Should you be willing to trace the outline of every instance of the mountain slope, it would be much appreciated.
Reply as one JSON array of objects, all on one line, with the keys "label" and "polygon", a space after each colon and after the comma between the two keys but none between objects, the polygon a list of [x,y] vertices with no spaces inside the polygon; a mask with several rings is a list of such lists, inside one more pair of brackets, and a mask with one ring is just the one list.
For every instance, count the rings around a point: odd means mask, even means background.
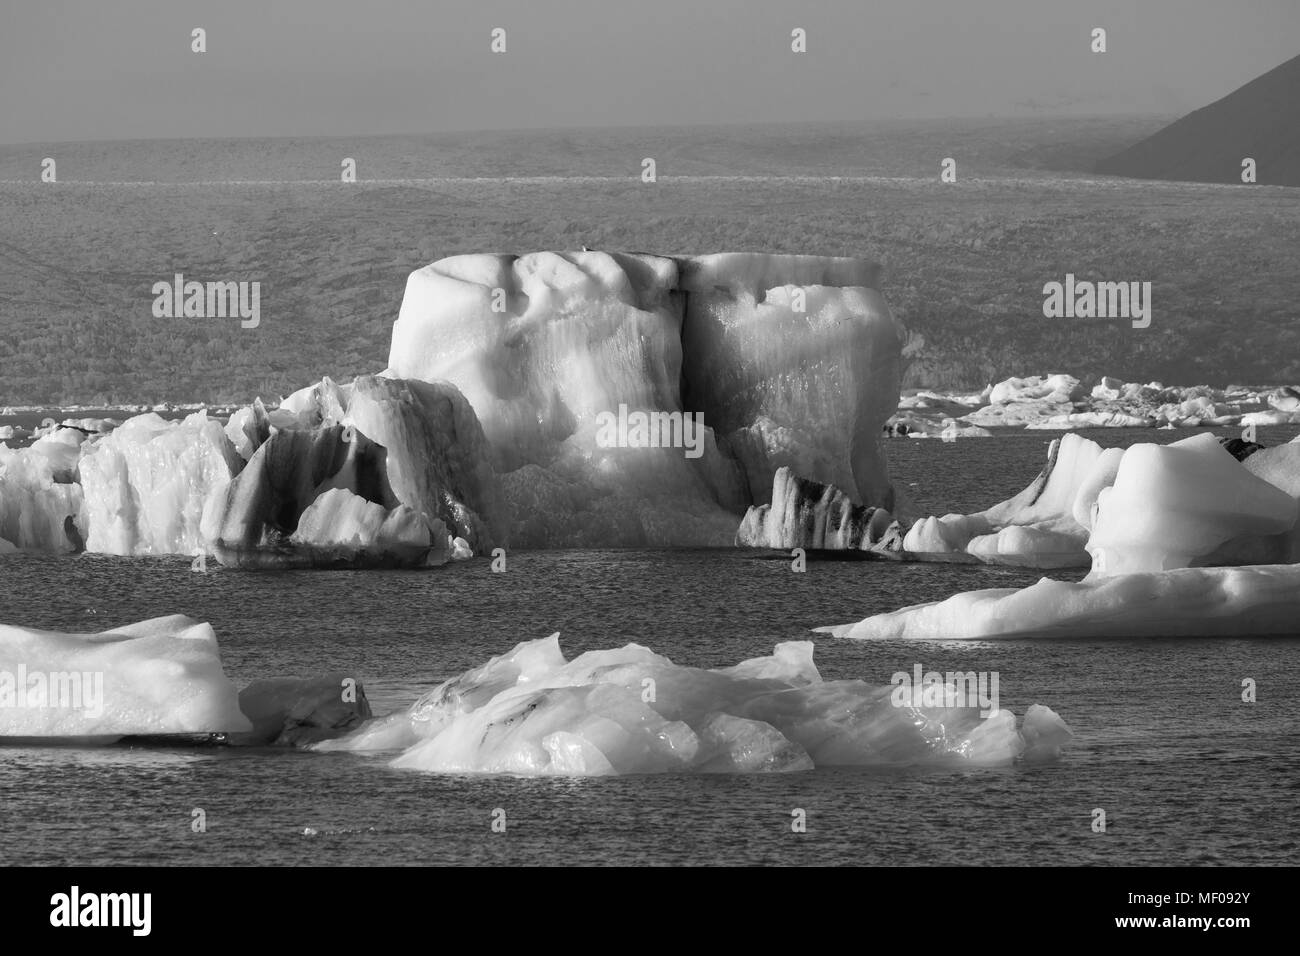
[{"label": "mountain slope", "polygon": [[1136,178],[1217,183],[1241,183],[1242,161],[1246,156],[1256,160],[1258,184],[1300,186],[1300,56],[1294,57],[1219,100],[1191,113],[1123,151],[1096,164],[1098,173]]}]

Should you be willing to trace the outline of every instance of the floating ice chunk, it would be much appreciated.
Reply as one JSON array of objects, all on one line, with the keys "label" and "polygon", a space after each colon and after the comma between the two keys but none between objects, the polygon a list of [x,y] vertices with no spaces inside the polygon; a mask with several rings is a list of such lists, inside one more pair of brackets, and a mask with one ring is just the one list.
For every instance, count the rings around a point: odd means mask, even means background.
[{"label": "floating ice chunk", "polygon": [[1021,732],[1026,747],[1022,758],[1028,762],[1044,762],[1059,759],[1062,749],[1073,735],[1071,730],[1064,720],[1050,708],[1044,705],[1034,704],[1027,709],[1022,725]]},{"label": "floating ice chunk", "polygon": [[1132,427],[1150,428],[1156,423],[1155,419],[1114,411],[1092,411],[1064,414],[1026,423],[1026,429],[1061,430],[1091,427],[1109,427],[1113,428]]},{"label": "floating ice chunk", "polygon": [[250,731],[251,725],[239,709],[235,688],[224,674],[215,637],[210,626],[180,615],[153,619],[96,634],[70,634],[0,625],[0,737],[25,739],[86,738],[110,740],[129,735],[200,734]]},{"label": "floating ice chunk", "polygon": [[289,540],[291,544],[310,550],[320,555],[315,563],[328,563],[324,556],[329,555],[350,562],[356,561],[369,552],[377,561],[389,555],[398,564],[412,564],[424,559],[435,542],[441,545],[448,537],[440,521],[432,531],[424,517],[402,504],[390,509],[365,499],[344,488],[332,488],[318,495],[303,512]]},{"label": "floating ice chunk", "polygon": [[238,707],[252,725],[252,730],[232,737],[231,742],[237,745],[305,746],[342,735],[355,729],[373,715],[363,686],[352,675],[336,674],[313,679],[273,678],[255,681],[239,692]]},{"label": "floating ice chunk", "polygon": [[27,448],[11,449],[0,443],[0,536],[9,546],[6,550],[22,549],[63,553],[79,551],[84,545],[84,537],[76,522],[83,503],[82,487],[75,483],[77,463],[84,435],[76,430],[64,429],[40,439]]},{"label": "floating ice chunk", "polygon": [[774,654],[715,671],[681,666],[638,645],[586,653],[566,664],[555,636],[523,644],[425,695],[405,713],[370,722],[347,737],[320,743],[320,750],[379,751],[403,748],[392,766],[431,772],[542,775],[598,775],[676,771],[705,772],[787,772],[827,766],[860,766],[945,762],[1004,765],[1025,753],[1027,743],[1043,758],[1063,743],[1070,731],[1049,711],[1036,712],[1032,740],[1017,731],[1015,716],[1001,709],[983,719],[977,707],[897,703],[892,686],[873,686],[857,680],[823,681],[812,660],[811,642],[779,644]]},{"label": "floating ice chunk", "polygon": [[1260,411],[1243,414],[1240,418],[1239,423],[1243,427],[1253,425],[1260,427],[1300,423],[1300,412],[1281,411],[1273,409],[1266,411]]},{"label": "floating ice chunk", "polygon": [[1164,570],[1186,567],[1235,537],[1246,535],[1275,535],[1291,530],[1297,522],[1298,504],[1292,496],[1255,475],[1228,453],[1213,435],[1203,434],[1166,446],[1139,444],[1125,450],[1112,486],[1099,491],[1087,550],[1093,557],[1093,572],[1104,574]]},{"label": "floating ice chunk", "polygon": [[855,505],[840,489],[794,476],[787,467],[781,467],[774,477],[770,504],[750,508],[737,531],[735,544],[748,547],[790,549],[797,547],[812,549],[866,550],[877,547],[898,549],[902,531],[889,512],[883,508]]},{"label": "floating ice chunk", "polygon": [[1083,547],[1089,533],[1078,520],[1074,506],[1083,488],[1095,495],[1094,485],[1106,481],[1107,469],[1114,464],[1115,456],[1105,456],[1099,444],[1069,433],[1050,445],[1047,465],[1034,481],[1016,496],[979,513],[968,515],[951,514],[924,518],[914,523],[903,538],[903,553],[931,554],[965,552],[987,563],[1039,567],[1087,566],[1088,557]]},{"label": "floating ice chunk", "polygon": [[505,538],[507,521],[498,481],[489,461],[490,451],[483,429],[465,397],[452,384],[401,380],[374,376],[359,376],[344,392],[344,422],[385,448],[388,480],[396,498],[409,507],[443,524],[477,553],[485,553]]},{"label": "floating ice chunk", "polygon": [[338,426],[349,427],[365,447],[380,446],[384,495],[380,498],[361,490],[362,497],[388,504],[398,501],[429,518],[431,526],[439,521],[478,551],[488,551],[504,533],[506,523],[497,478],[490,464],[488,447],[475,413],[459,390],[451,384],[408,381],[382,376],[364,375],[342,386],[328,378],[287,396],[276,410],[268,413],[258,403],[234,414],[226,431],[249,461],[272,431],[306,433]]},{"label": "floating ice chunk", "polygon": [[1016,402],[1042,402],[1052,404],[1070,403],[1081,397],[1080,383],[1078,379],[1064,374],[1054,374],[1043,377],[1037,376],[1026,378],[1010,378],[993,386],[989,395],[989,404],[1006,404]]},{"label": "floating ice chunk", "polygon": [[222,563],[240,567],[331,567],[408,566],[446,561],[447,530],[440,520],[418,512],[398,501],[387,480],[386,451],[352,427],[333,424],[312,429],[277,430],[257,449],[242,472],[212,500],[203,517],[203,539]]},{"label": "floating ice chunk", "polygon": [[816,629],[837,637],[868,640],[955,640],[1001,638],[1080,639],[1115,637],[1238,637],[1300,634],[1300,565],[1259,565],[1243,567],[1192,568],[1089,577],[1079,583],[1044,579],[1024,589],[989,589],[960,593],[945,600],[908,607],[851,624]]},{"label": "floating ice chunk", "polygon": [[224,488],[243,464],[219,422],[198,411],[180,422],[166,421],[153,412],[131,418],[106,437],[87,445],[79,464],[84,501],[78,523],[86,530],[86,550],[119,555],[194,554],[202,544],[200,527],[206,502]]},{"label": "floating ice chunk", "polygon": [[992,533],[992,526],[983,515],[969,515],[948,514],[940,517],[930,516],[915,521],[903,538],[902,547],[903,552],[924,553],[946,553],[964,551],[973,538]]},{"label": "floating ice chunk", "polygon": [[966,553],[976,557],[986,564],[1009,565],[1038,568],[1078,566],[1081,562],[1079,535],[1030,526],[1009,525],[994,533],[971,538],[965,548]]}]

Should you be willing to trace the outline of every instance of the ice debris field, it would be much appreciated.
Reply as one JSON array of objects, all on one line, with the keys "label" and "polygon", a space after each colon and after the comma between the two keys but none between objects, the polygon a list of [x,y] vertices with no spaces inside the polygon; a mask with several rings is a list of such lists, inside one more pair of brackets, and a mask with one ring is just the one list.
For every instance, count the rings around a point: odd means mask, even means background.
[{"label": "ice debris field", "polygon": [[[123,421],[87,419],[43,426],[28,445],[0,444],[0,551],[208,556],[230,569],[427,567],[508,548],[724,546],[855,551],[878,559],[1089,569],[1080,582],[1045,580],[1022,590],[978,590],[820,630],[854,640],[1291,635],[1300,627],[1300,443],[1265,448],[1251,439],[1250,426],[1300,421],[1300,390],[1172,388],[1103,379],[1088,392],[1068,374],[1006,380],[975,394],[899,393],[907,335],[879,294],[879,266],[861,259],[751,254],[676,257],[586,252],[452,256],[411,273],[393,332],[388,368],[341,384],[325,378],[268,407],[259,398],[221,418],[199,409],[178,422],[149,411]],[[264,681],[233,697],[206,625],[171,617],[93,636],[0,629],[0,653],[16,667],[111,675],[97,717],[68,715],[44,722],[0,707],[0,736],[105,738],[196,733],[352,750],[399,749],[396,765],[443,771],[598,774],[663,770],[784,769],[953,757],[996,762],[1056,748],[1056,716],[1030,708],[1020,729],[1006,712],[983,719],[890,707],[878,686],[819,679],[807,644],[781,644],[774,656],[716,672],[681,667],[636,645],[564,661],[554,640],[528,643],[443,686],[405,713],[373,721],[363,698],[339,701],[327,677],[315,683]],[[887,475],[884,436],[981,437],[1008,426],[1062,430],[1041,473],[1020,493],[977,514],[920,515]],[[1244,438],[1220,441],[1206,432],[1172,444],[1106,448],[1071,432],[1080,426],[1184,427],[1243,424]]]}]

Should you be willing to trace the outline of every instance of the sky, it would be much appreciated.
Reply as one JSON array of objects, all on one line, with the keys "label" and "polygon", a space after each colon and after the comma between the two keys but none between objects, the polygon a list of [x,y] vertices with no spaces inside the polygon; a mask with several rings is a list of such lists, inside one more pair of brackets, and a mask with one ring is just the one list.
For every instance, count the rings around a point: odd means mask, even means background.
[{"label": "sky", "polygon": [[[1183,113],[1219,98],[1300,52],[1300,0],[424,0],[0,0],[0,143],[187,137],[323,136],[503,129],[1085,114]],[[1107,29],[1107,53],[1091,52],[1091,30]],[[191,52],[191,30],[206,30],[207,53]],[[791,30],[806,30],[807,53],[791,52]],[[506,53],[491,52],[491,30],[505,29]]]}]

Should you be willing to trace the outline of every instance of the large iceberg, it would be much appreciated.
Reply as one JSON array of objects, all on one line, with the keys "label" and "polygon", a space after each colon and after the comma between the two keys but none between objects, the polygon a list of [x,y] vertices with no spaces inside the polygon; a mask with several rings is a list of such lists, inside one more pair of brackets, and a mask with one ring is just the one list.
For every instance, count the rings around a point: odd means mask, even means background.
[{"label": "large iceberg", "polygon": [[899,699],[894,685],[874,686],[859,680],[824,681],[813,662],[811,642],[779,643],[773,655],[714,670],[682,666],[639,645],[585,653],[567,662],[554,636],[517,645],[513,650],[438,686],[404,712],[370,722],[348,736],[319,744],[317,750],[364,752],[401,750],[391,765],[425,772],[579,776],[663,772],[782,772],[833,766],[868,766],[924,763],[997,764],[1056,756],[1071,731],[1047,706],[1030,706],[1019,730],[1013,713],[1000,708],[983,717],[977,706],[950,706],[941,694],[931,700]]},{"label": "large iceberg", "polygon": [[740,462],[753,503],[765,504],[775,471],[786,465],[803,478],[838,487],[857,504],[894,508],[895,502],[881,446],[882,426],[898,400],[902,369],[903,332],[879,294],[879,266],[861,259],[745,254],[721,254],[680,260],[685,316],[683,334],[683,397],[689,408],[702,414],[725,448]]},{"label": "large iceberg", "polygon": [[452,256],[411,273],[393,334],[388,369],[343,385],[326,380],[295,392],[270,411],[259,400],[234,412],[224,426],[201,410],[177,424],[150,412],[124,422],[84,419],[42,436],[33,449],[0,450],[0,549],[86,550],[119,554],[191,554],[204,549],[239,567],[413,564],[497,548],[729,545],[748,506],[766,504],[778,469],[839,488],[853,506],[895,507],[880,443],[882,425],[897,402],[904,334],[876,289],[879,268],[862,259],[736,253],[688,258],[585,252]]},{"label": "large iceberg", "polygon": [[176,614],[93,634],[69,634],[0,625],[0,737],[11,741],[65,738],[105,741],[134,735],[207,734],[250,731],[253,727],[239,709],[236,690],[224,673],[215,636],[210,626]]},{"label": "large iceberg", "polygon": [[[474,255],[443,259],[411,274],[393,335],[388,374],[407,379],[452,382],[479,414],[512,516],[509,539],[514,546],[730,544],[737,520],[749,505],[766,503],[776,470],[786,465],[802,477],[839,486],[856,504],[893,505],[880,442],[881,427],[897,401],[903,334],[875,289],[878,269],[861,259],[741,254],[676,259],[649,255],[545,252],[522,256]],[[637,416],[653,426],[641,435],[622,427]]]}]

